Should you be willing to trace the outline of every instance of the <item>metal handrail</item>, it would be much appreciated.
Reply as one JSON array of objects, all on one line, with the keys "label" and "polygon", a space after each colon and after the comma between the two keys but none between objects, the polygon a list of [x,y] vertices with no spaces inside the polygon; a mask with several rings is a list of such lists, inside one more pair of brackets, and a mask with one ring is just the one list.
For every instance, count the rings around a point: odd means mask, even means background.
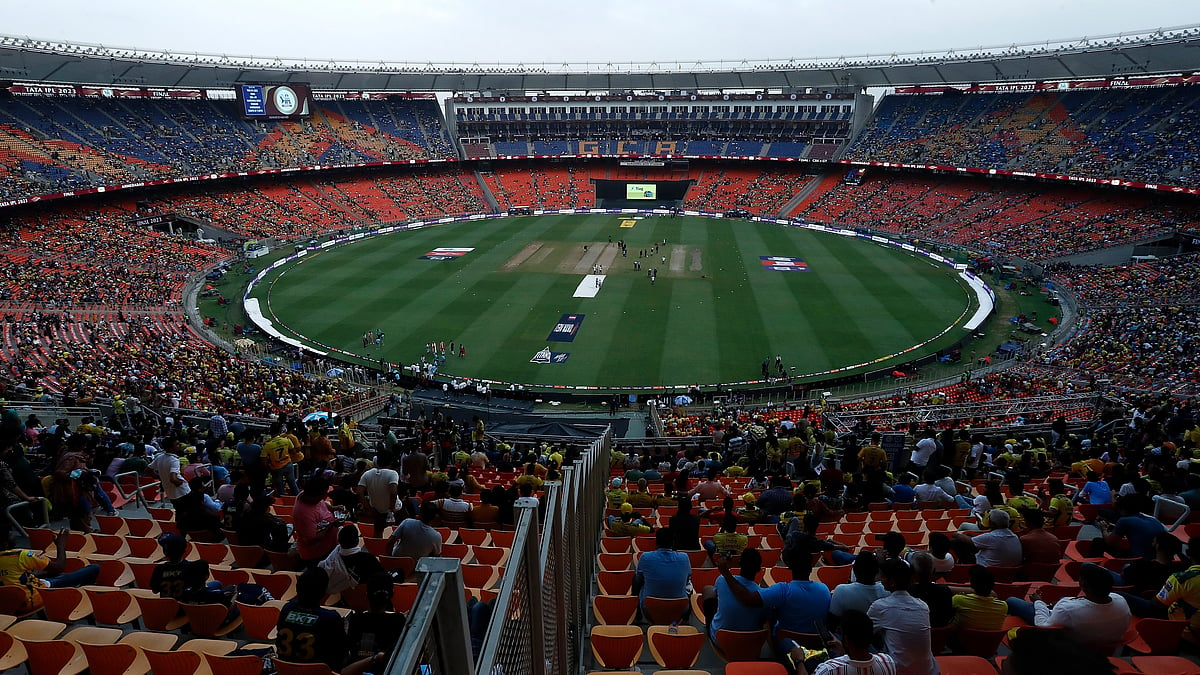
[{"label": "metal handrail", "polygon": [[[27,506],[32,508],[32,504],[25,501],[20,501],[8,506],[6,510],[6,514],[11,524],[16,527],[22,536],[28,538],[28,533],[12,512],[18,508]],[[48,499],[44,497],[37,497],[38,503],[41,504],[43,511],[43,521],[48,525],[50,522],[50,503]]]}]

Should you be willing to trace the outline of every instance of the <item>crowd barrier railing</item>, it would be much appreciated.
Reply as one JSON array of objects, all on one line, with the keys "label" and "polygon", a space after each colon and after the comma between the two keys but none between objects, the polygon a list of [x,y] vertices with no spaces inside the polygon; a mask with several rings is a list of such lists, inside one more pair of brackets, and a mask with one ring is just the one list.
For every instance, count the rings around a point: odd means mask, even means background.
[{"label": "crowd barrier railing", "polygon": [[[541,675],[578,672],[582,665],[590,599],[612,447],[611,430],[607,430],[571,465],[563,468],[561,480],[547,482],[540,503],[519,503],[514,506],[516,525],[512,547],[486,629],[476,626],[480,654],[470,670],[462,668],[445,650],[458,650],[454,656],[471,654],[472,633],[465,623],[443,621],[440,608],[448,602],[445,584],[456,584],[458,604],[462,605],[463,589],[460,573],[450,582],[447,575],[434,587],[429,578],[423,581],[407,626],[386,675],[499,674]],[[418,572],[443,559],[420,562]]]},{"label": "crowd barrier railing", "polygon": [[423,558],[417,563],[416,571],[423,576],[418,592],[418,599],[410,613],[401,636],[384,672],[388,675],[471,675],[475,673],[467,611],[463,590],[464,586],[460,560],[451,558]]}]

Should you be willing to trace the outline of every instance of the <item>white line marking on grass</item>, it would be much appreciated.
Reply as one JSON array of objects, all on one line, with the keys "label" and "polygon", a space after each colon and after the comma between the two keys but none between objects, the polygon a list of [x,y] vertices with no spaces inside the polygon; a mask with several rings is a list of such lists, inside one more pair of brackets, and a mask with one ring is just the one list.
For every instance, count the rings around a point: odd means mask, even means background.
[{"label": "white line marking on grass", "polygon": [[587,298],[596,297],[602,286],[606,275],[586,275],[575,290],[573,297],[580,298]]}]

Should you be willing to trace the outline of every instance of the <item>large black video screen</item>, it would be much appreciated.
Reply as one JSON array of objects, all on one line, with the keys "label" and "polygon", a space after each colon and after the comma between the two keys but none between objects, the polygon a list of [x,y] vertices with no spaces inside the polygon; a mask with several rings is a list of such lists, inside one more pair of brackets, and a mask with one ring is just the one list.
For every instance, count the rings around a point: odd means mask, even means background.
[{"label": "large black video screen", "polygon": [[692,181],[686,180],[661,181],[643,180],[634,181],[620,180],[595,179],[597,201],[602,203],[606,200],[613,202],[638,202],[633,205],[640,208],[658,205],[673,205],[683,200]]},{"label": "large black video screen", "polygon": [[307,84],[239,84],[235,89],[239,107],[246,119],[288,120],[305,118],[311,116],[313,107],[311,91]]}]

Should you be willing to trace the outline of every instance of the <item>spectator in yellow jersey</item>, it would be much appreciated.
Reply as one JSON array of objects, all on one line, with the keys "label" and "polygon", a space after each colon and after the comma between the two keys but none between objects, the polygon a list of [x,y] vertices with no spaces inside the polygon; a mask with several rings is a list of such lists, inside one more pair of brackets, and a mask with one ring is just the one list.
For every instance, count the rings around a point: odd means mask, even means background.
[{"label": "spectator in yellow jersey", "polygon": [[764,513],[756,506],[757,498],[752,492],[746,492],[741,498],[743,505],[735,510],[735,514],[738,522],[751,524],[760,522],[765,518]]},{"label": "spectator in yellow jersey", "polygon": [[631,504],[625,503],[619,507],[620,515],[608,515],[607,522],[608,528],[615,536],[635,536],[652,532],[650,525],[636,512]]},{"label": "spectator in yellow jersey", "polygon": [[72,572],[65,572],[68,530],[59,531],[56,540],[57,557],[52,560],[40,552],[13,548],[10,529],[5,526],[0,534],[0,585],[22,587],[26,593],[25,602],[14,610],[21,613],[30,612],[42,607],[43,602],[38,591],[43,588],[77,587],[94,583],[100,571],[99,565],[91,564]]},{"label": "spectator in yellow jersey", "polygon": [[619,477],[615,477],[611,479],[610,488],[605,494],[607,507],[613,510],[619,510],[623,504],[628,501],[629,493],[623,487],[623,479]]},{"label": "spectator in yellow jersey", "polygon": [[956,612],[952,623],[958,627],[980,630],[998,630],[1004,627],[1004,623],[1008,613],[1008,606],[1005,601],[993,597],[992,593],[995,582],[992,574],[985,566],[977,565],[969,570],[971,592],[958,594],[951,601]]},{"label": "spectator in yellow jersey", "polygon": [[748,544],[748,535],[737,532],[738,522],[736,515],[726,512],[719,531],[714,534],[712,539],[704,542],[704,547],[711,557],[721,556],[727,561],[739,557]]},{"label": "spectator in yellow jersey", "polygon": [[1073,520],[1073,502],[1067,494],[1067,489],[1062,480],[1057,478],[1052,478],[1047,483],[1048,493],[1039,492],[1039,497],[1045,502],[1048,497],[1047,519],[1050,526],[1070,525]]},{"label": "spectator in yellow jersey", "polygon": [[628,501],[634,508],[643,509],[653,509],[656,505],[656,501],[655,496],[648,491],[648,480],[644,477],[638,480],[636,489],[628,494]]},{"label": "spectator in yellow jersey", "polygon": [[881,435],[877,433],[873,433],[869,444],[863,446],[859,452],[858,457],[865,471],[881,471],[886,468],[887,458],[886,452],[880,447],[881,439]]}]

